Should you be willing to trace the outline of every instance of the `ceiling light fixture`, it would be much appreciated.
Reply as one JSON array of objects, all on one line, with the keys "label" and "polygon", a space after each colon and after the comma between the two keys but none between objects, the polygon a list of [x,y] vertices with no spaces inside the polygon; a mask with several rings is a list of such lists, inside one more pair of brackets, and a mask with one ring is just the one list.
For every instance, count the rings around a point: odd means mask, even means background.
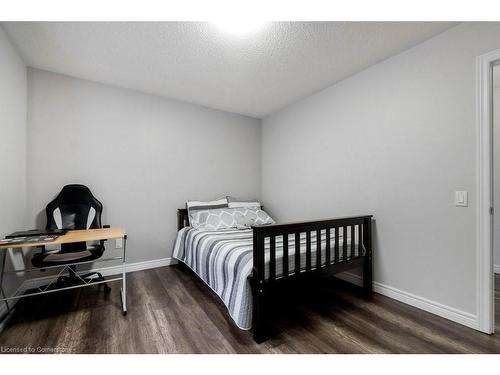
[{"label": "ceiling light fixture", "polygon": [[214,22],[215,26],[220,29],[228,33],[235,35],[243,35],[252,33],[257,31],[263,26],[264,22],[260,21],[251,20],[245,19],[229,19],[227,20],[219,20]]}]

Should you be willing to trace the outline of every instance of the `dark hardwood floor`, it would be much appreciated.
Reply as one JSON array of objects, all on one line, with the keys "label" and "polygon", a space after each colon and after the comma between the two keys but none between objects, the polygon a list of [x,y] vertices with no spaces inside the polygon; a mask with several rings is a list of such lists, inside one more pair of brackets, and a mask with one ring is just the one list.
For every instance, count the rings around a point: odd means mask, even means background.
[{"label": "dark hardwood floor", "polygon": [[[284,297],[278,304],[276,312],[270,319],[274,336],[260,345],[253,342],[250,331],[241,331],[232,324],[224,306],[206,286],[183,268],[172,266],[128,274],[129,313],[125,318],[121,315],[118,284],[114,284],[111,294],[106,297],[101,288],[91,287],[21,300],[14,314],[0,335],[0,348],[56,348],[60,352],[83,353],[500,353],[500,334],[489,336],[377,294],[368,300],[354,287],[342,282],[327,279],[315,286],[315,293],[300,293],[299,303],[289,304]],[[496,328],[500,331],[500,276],[496,276]]]}]

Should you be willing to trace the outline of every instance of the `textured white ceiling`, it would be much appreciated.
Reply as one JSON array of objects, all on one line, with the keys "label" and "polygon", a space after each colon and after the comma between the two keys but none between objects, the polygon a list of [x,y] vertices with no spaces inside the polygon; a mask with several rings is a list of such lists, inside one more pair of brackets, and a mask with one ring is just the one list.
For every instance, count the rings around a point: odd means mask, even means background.
[{"label": "textured white ceiling", "polygon": [[151,22],[145,23],[123,22],[115,23],[36,22],[32,23],[6,23],[2,24],[29,66],[160,95],[210,107],[260,118],[385,59],[427,39],[455,25],[455,23],[407,22],[281,22],[265,24],[257,33],[241,36],[230,35],[205,22]]}]

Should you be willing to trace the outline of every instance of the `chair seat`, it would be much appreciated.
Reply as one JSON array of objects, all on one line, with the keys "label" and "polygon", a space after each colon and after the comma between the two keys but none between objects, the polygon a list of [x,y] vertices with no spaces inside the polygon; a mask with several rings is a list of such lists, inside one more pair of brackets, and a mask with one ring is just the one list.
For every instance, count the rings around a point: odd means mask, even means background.
[{"label": "chair seat", "polygon": [[104,251],[104,245],[94,245],[82,251],[70,252],[67,251],[63,252],[38,253],[32,256],[31,262],[33,266],[39,268],[57,265],[61,265],[79,262],[91,261],[97,259],[101,257]]}]

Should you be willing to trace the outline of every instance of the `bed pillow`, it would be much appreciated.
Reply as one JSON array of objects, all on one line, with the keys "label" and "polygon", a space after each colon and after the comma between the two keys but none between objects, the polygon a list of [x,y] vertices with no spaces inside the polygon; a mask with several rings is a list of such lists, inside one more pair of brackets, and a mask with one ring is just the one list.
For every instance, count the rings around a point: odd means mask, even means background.
[{"label": "bed pillow", "polygon": [[274,221],[266,212],[259,208],[235,208],[236,212],[235,215],[237,227],[239,229],[245,229],[249,228],[253,225],[261,225],[274,224]]},{"label": "bed pillow", "polygon": [[236,229],[237,227],[234,209],[232,209],[225,207],[227,208],[205,209],[200,209],[189,212],[190,225],[194,228],[202,230],[217,230]]},{"label": "bed pillow", "polygon": [[273,224],[274,221],[267,213],[260,209],[244,208],[238,207],[240,208],[225,208],[213,209],[197,210],[190,214],[190,225],[194,228],[202,230],[219,230],[242,229],[247,229],[254,225]]},{"label": "bed pillow", "polygon": [[228,207],[233,208],[237,208],[241,207],[246,208],[253,208],[260,209],[261,207],[261,203],[256,199],[241,199],[230,196],[227,196],[228,206]]},{"label": "bed pillow", "polygon": [[210,209],[227,208],[228,206],[228,202],[226,197],[220,199],[212,201],[189,201],[189,199],[186,203],[186,207],[188,211],[189,216],[191,216],[191,213],[197,211]]}]

